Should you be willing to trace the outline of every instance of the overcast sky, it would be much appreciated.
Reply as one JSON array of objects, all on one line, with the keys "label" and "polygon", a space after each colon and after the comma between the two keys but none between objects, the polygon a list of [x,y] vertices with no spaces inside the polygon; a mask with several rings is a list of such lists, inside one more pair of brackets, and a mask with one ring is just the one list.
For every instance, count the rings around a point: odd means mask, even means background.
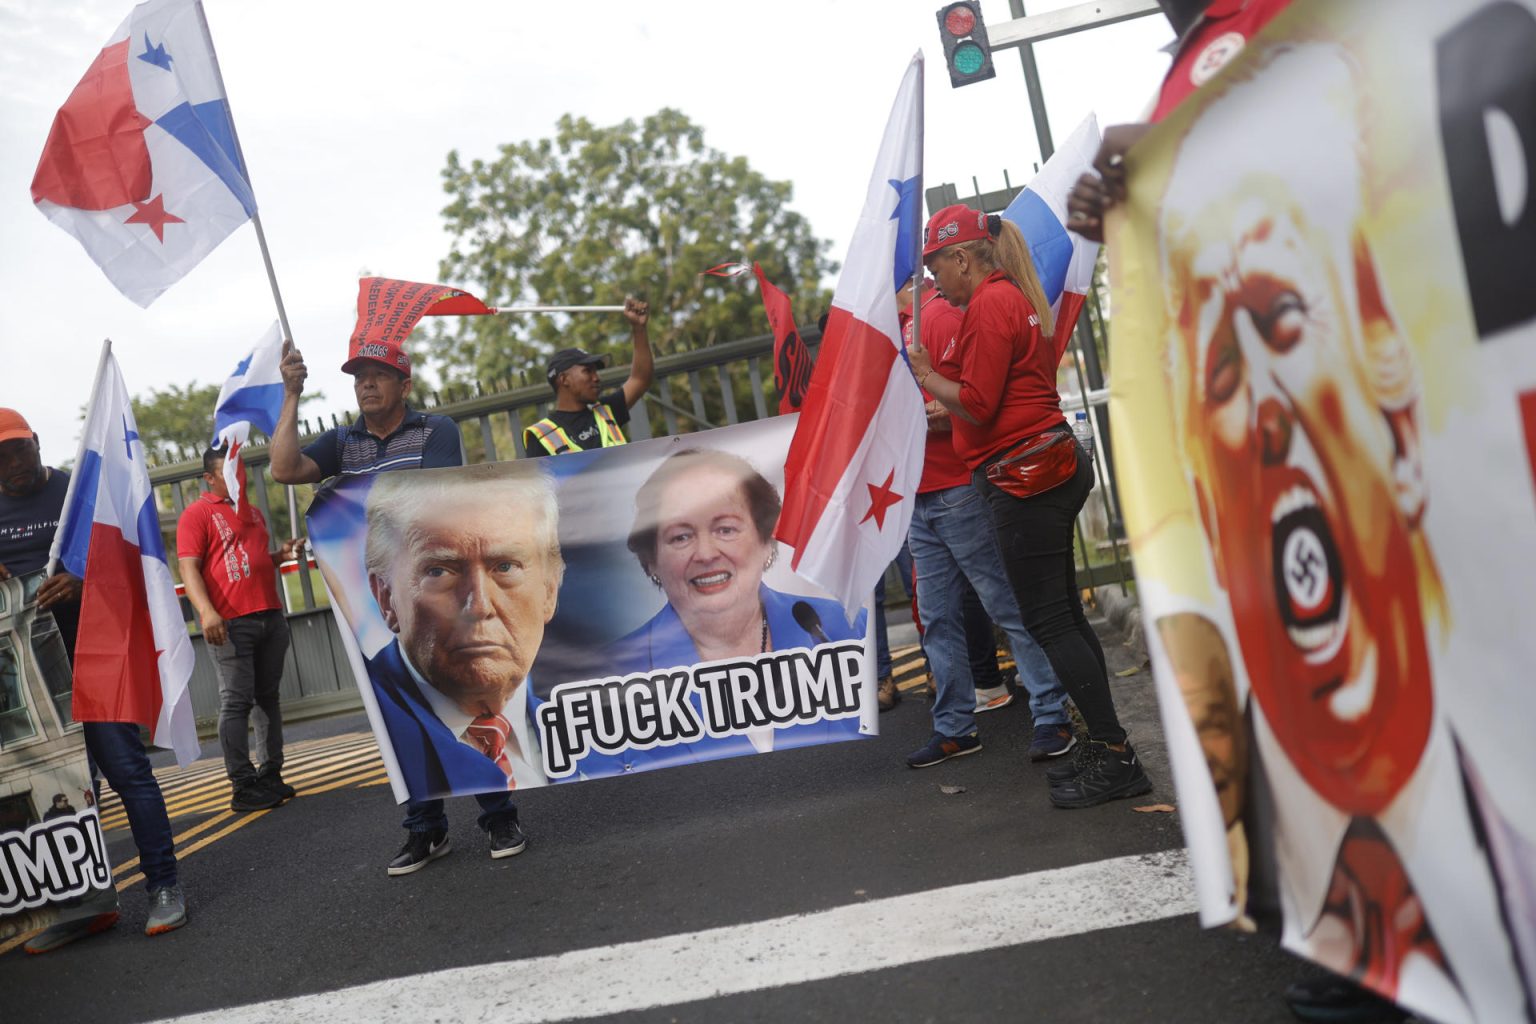
[{"label": "overcast sky", "polygon": [[[676,106],[704,129],[707,144],[794,186],[793,202],[841,261],[899,79],[917,48],[928,56],[925,186],[956,181],[965,195],[975,175],[984,191],[1027,180],[1040,157],[1016,50],[999,51],[997,79],[955,91],[948,82],[934,17],[940,0],[780,0],[772,5],[578,0],[541,4],[485,0],[205,0],[207,15],[293,331],[330,411],[351,408],[350,381],[339,370],[354,317],[357,278],[361,272],[432,281],[450,242],[442,227],[440,171],[450,148],[467,158],[492,157],[500,143],[547,137],[565,112],[606,125]],[[0,0],[0,34],[9,42],[0,80],[0,405],[19,408],[42,437],[45,462],[72,459],[100,342],[109,336],[133,395],[174,384],[221,382],[276,316],[252,227],[244,226],[146,311],[120,296],[72,238],[34,209],[28,188],[54,113],[131,7],[126,0]],[[1135,119],[1163,73],[1171,29],[1156,15],[1037,46],[1053,133],[1060,140],[1091,110],[1104,125]],[[1005,0],[983,0],[988,24],[1009,20]],[[1031,13],[1070,5],[1062,0],[1034,0]]]}]

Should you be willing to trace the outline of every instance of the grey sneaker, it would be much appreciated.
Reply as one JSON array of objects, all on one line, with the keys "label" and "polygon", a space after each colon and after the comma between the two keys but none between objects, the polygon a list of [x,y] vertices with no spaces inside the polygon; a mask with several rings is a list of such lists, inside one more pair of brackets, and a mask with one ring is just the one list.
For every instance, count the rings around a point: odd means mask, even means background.
[{"label": "grey sneaker", "polygon": [[187,916],[185,896],[179,884],[155,889],[148,893],[150,906],[144,933],[148,936],[154,936],[178,929],[187,923]]}]

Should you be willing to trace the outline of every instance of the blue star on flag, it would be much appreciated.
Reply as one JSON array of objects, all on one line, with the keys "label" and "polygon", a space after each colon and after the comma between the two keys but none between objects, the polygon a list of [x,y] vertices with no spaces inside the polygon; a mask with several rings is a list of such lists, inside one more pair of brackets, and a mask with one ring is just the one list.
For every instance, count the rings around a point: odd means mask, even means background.
[{"label": "blue star on flag", "polygon": [[902,181],[891,179],[887,182],[897,193],[897,204],[890,218],[899,222],[894,256],[894,290],[899,291],[905,283],[912,278],[916,270],[916,244],[919,234],[919,197],[920,175]]},{"label": "blue star on flag", "polygon": [[145,52],[138,55],[139,59],[168,71],[171,70],[172,57],[166,52],[165,46],[163,42],[157,45],[152,45],[146,31],[144,38]]},{"label": "blue star on flag", "polygon": [[239,362],[232,375],[235,377],[240,377],[244,375],[250,366],[255,352],[249,354]]},{"label": "blue star on flag", "polygon": [[133,457],[132,442],[140,439],[140,435],[135,431],[130,428],[125,414],[122,418],[123,423],[125,451],[128,459],[132,461]]}]

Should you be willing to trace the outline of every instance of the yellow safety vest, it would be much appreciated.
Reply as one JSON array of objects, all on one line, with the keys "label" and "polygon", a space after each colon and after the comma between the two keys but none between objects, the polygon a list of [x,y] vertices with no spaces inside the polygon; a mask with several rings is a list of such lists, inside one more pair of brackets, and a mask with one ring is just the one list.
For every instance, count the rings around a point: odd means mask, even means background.
[{"label": "yellow safety vest", "polygon": [[[543,418],[528,428],[526,433],[536,438],[549,454],[556,455],[571,451],[582,450],[552,418]],[[627,444],[626,438],[607,404],[600,403],[591,408],[595,415],[601,446],[605,448]]]}]

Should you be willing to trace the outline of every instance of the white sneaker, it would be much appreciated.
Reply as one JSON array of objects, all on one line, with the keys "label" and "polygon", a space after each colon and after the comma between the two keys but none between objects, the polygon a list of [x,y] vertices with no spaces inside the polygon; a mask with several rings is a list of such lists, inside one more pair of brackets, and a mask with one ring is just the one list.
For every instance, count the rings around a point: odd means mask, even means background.
[{"label": "white sneaker", "polygon": [[975,713],[981,713],[1006,707],[1012,703],[1014,699],[1013,692],[1005,685],[992,688],[980,688],[976,690],[977,702]]}]

